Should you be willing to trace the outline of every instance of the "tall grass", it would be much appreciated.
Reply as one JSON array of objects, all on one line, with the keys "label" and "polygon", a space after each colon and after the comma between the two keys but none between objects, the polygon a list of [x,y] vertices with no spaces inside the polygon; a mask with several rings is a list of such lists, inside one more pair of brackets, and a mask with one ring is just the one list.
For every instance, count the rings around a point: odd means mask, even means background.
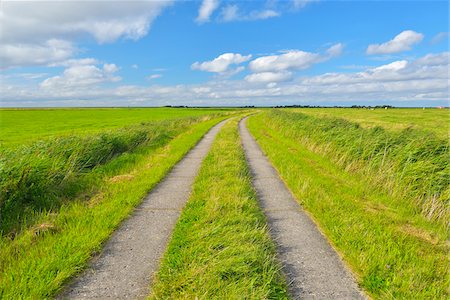
[{"label": "tall grass", "polygon": [[[390,182],[382,182],[381,178],[390,178],[394,171],[391,160],[402,157],[401,155],[395,156],[386,148],[386,144],[379,145],[374,141],[367,141],[370,132],[362,131],[357,125],[313,118],[309,119],[287,113],[272,112],[262,114],[249,118],[248,126],[251,132],[303,208],[308,212],[331,243],[356,275],[359,284],[373,299],[448,299],[450,287],[448,230],[444,225],[445,219],[426,219],[412,198],[406,197],[410,193],[417,195],[420,186],[408,186],[403,183],[398,186]],[[353,143],[360,145],[359,152],[343,141],[338,142],[343,135],[353,139]],[[414,168],[404,167],[410,169],[412,173],[404,173],[403,177],[422,176],[421,172],[413,173]],[[377,153],[378,164],[369,168],[370,159],[375,159]],[[404,195],[405,197],[393,196],[395,193]],[[441,193],[440,199],[446,202]]]},{"label": "tall grass", "polygon": [[292,137],[316,152],[327,154],[336,163],[351,172],[359,172],[369,179],[376,186],[380,186],[390,194],[402,201],[409,201],[425,216],[429,219],[444,223],[449,221],[450,177],[449,142],[437,137],[431,133],[409,128],[399,131],[388,131],[381,127],[363,128],[357,123],[339,118],[327,117],[318,118],[309,115],[276,110],[271,110],[268,115],[266,121],[282,131],[284,135]]},{"label": "tall grass", "polygon": [[198,122],[199,118],[186,118],[175,120],[144,123],[120,129],[102,132],[94,135],[61,137],[50,140],[37,142],[14,150],[5,150],[0,153],[0,232],[9,233],[16,231],[25,224],[32,222],[35,215],[44,210],[52,210],[58,208],[63,202],[73,198],[83,192],[89,194],[89,190],[95,189],[100,177],[94,171],[96,167],[105,164],[121,154],[130,152],[141,146],[150,147],[164,145],[171,139],[192,124]]}]

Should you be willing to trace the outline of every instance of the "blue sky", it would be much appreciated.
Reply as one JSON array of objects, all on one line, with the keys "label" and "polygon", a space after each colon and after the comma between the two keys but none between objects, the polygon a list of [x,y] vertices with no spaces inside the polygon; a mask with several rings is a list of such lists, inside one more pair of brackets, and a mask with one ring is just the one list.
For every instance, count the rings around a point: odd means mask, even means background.
[{"label": "blue sky", "polygon": [[136,106],[191,105],[219,106],[226,105],[273,105],[296,104],[324,105],[387,104],[402,106],[425,106],[448,105],[449,97],[449,9],[447,1],[307,1],[303,0],[283,1],[223,1],[215,0],[193,1],[109,1],[47,2],[37,1],[19,2],[6,0],[0,5],[0,106]]}]

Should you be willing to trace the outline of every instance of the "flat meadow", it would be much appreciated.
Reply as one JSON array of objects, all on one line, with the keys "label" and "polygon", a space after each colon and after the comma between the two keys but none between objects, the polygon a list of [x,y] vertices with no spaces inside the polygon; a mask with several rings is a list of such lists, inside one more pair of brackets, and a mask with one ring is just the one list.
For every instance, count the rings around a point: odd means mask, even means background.
[{"label": "flat meadow", "polygon": [[316,223],[356,276],[359,284],[374,299],[447,299],[450,279],[448,271],[449,233],[450,171],[448,129],[449,109],[374,109],[280,109],[268,110],[249,119],[249,129],[299,202]]},{"label": "flat meadow", "polygon": [[198,141],[211,127],[236,112],[228,109],[151,108],[147,109],[81,109],[1,110],[1,138],[3,142],[0,152],[0,272],[0,298],[10,299],[51,297],[60,290],[67,280],[85,267],[92,254],[99,250],[102,244],[143,198]]},{"label": "flat meadow", "polygon": [[246,115],[248,129],[298,202],[319,228],[353,274],[360,288],[372,299],[448,299],[449,273],[450,166],[449,109],[402,109],[324,108],[204,109],[158,108],[0,109],[0,275],[0,298],[10,299],[33,298],[52,298],[60,292],[68,281],[86,268],[91,257],[101,251],[103,244],[120,224],[171,169],[216,123],[230,119],[218,135],[195,180],[190,198],[182,212],[155,278],[152,298],[195,298],[199,291],[207,297],[289,299],[287,291],[289,280],[282,273],[276,254],[276,242],[271,239],[264,214],[258,206],[258,197],[252,186],[252,175],[246,163],[237,127],[238,121]]},{"label": "flat meadow", "polygon": [[158,121],[174,119],[185,117],[195,117],[202,116],[221,111],[223,109],[198,109],[176,108],[66,108],[50,108],[46,109],[0,109],[0,125],[2,129],[0,132],[0,147],[8,147],[22,144],[26,142],[40,140],[54,136],[59,136],[77,134],[86,134],[98,132],[109,129],[118,128],[142,122]]},{"label": "flat meadow", "polygon": [[338,108],[305,108],[293,109],[294,111],[318,117],[337,117],[346,119],[359,124],[364,127],[368,128],[378,126],[391,130],[398,131],[408,128],[418,129],[434,133],[443,139],[448,138],[449,132],[449,128],[450,114],[448,109],[428,108],[394,108],[382,109]]}]

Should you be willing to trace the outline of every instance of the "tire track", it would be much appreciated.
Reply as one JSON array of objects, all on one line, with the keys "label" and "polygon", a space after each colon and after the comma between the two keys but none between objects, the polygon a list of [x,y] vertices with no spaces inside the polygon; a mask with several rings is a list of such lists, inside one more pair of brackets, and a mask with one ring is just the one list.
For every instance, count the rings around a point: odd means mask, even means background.
[{"label": "tire track", "polygon": [[283,270],[288,280],[290,294],[296,299],[362,299],[366,298],[359,289],[354,279],[342,262],[337,254],[311,220],[298,204],[256,142],[245,126],[246,117],[239,124],[242,144],[253,176],[253,184],[257,192],[261,207],[267,217],[271,234],[277,245],[278,256],[283,266]]},{"label": "tire track", "polygon": [[63,299],[128,299],[145,298],[150,293],[149,288],[152,276],[157,270],[175,224],[191,192],[192,185],[202,162],[209,150],[215,137],[226,120],[213,127],[189,153],[172,169],[162,182],[158,184],[135,210],[133,214],[114,233],[104,247],[100,255],[92,260],[89,268],[73,281],[58,298]]}]

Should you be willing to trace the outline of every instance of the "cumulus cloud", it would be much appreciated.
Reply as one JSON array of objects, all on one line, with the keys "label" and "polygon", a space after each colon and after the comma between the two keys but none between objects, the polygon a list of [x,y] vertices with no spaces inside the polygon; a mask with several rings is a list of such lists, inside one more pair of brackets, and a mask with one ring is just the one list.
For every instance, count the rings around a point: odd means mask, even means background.
[{"label": "cumulus cloud", "polygon": [[[231,65],[237,65],[247,61],[253,57],[250,55],[244,56],[240,54],[230,53],[225,53],[210,61],[200,62],[196,62],[191,65],[192,70],[197,70],[216,73],[223,73],[228,72]],[[238,68],[241,72],[244,68]]]},{"label": "cumulus cloud", "polygon": [[[53,85],[54,88],[39,88],[31,85],[17,86],[5,79],[4,84],[0,85],[1,106],[24,106],[45,105],[49,106],[74,105],[110,106],[115,105],[258,105],[307,104],[373,104],[387,103],[395,105],[445,105],[448,101],[449,74],[448,74],[450,54],[446,53],[429,54],[414,60],[399,60],[356,72],[330,73],[312,76],[302,76],[285,81],[256,84],[247,80],[213,80],[202,84],[161,86],[162,85],[140,86],[122,85],[114,86],[98,84],[86,86],[89,88],[64,88],[64,85]],[[103,72],[103,67],[97,65],[98,69]],[[105,68],[114,71],[114,67]],[[41,102],[44,98],[48,102]]]},{"label": "cumulus cloud", "polygon": [[0,38],[0,60],[3,67],[10,67],[30,65],[43,65],[60,61],[72,56],[76,51],[74,44],[78,39],[92,38],[99,43],[110,43],[122,38],[136,40],[146,35],[150,29],[151,24],[166,6],[170,5],[171,1],[149,1],[119,1],[111,3],[107,1],[3,1],[1,5],[0,20],[2,31]]},{"label": "cumulus cloud", "polygon": [[274,10],[270,9],[258,10],[254,10],[246,14],[242,14],[239,10],[238,5],[234,4],[230,4],[223,8],[221,12],[221,21],[225,22],[240,21],[247,21],[262,20],[266,19],[280,16],[280,13]]},{"label": "cumulus cloud", "polygon": [[3,69],[14,67],[34,65],[44,65],[61,62],[74,55],[77,51],[76,47],[71,42],[55,39],[51,39],[42,43],[32,44],[28,43],[12,44],[0,44],[0,68]]},{"label": "cumulus cloud", "polygon": [[407,30],[402,32],[389,41],[381,44],[372,44],[367,47],[366,53],[370,55],[377,54],[388,54],[401,52],[411,50],[412,46],[422,41],[424,37],[424,35],[411,30]]},{"label": "cumulus cloud", "polygon": [[344,47],[345,46],[341,43],[337,43],[326,50],[326,53],[329,59],[330,58],[337,57],[341,55],[343,51]]},{"label": "cumulus cloud", "polygon": [[279,55],[273,55],[260,57],[250,62],[249,65],[250,70],[254,72],[276,72],[290,70],[303,70],[309,68],[314,64],[319,63],[336,56],[340,55],[344,46],[340,43],[330,47],[324,55],[317,53],[307,52],[299,50],[289,50]]},{"label": "cumulus cloud", "polygon": [[[348,86],[352,84],[363,84],[373,86],[377,85],[381,90],[385,87],[397,85],[403,87],[408,90],[413,90],[420,89],[420,87],[431,82],[439,82],[441,89],[449,84],[442,84],[449,78],[448,69],[450,65],[450,54],[446,52],[438,54],[430,54],[413,61],[402,60],[379,66],[374,68],[370,68],[362,72],[350,73],[330,73],[305,79],[304,82],[308,84],[321,85],[339,85]],[[417,86],[412,85],[417,84]]]},{"label": "cumulus cloud", "polygon": [[114,74],[120,69],[114,64],[104,64],[101,66],[92,65],[81,62],[80,64],[73,64],[65,69],[62,75],[51,77],[44,80],[40,85],[43,89],[64,89],[83,88],[102,83],[109,82],[116,82],[122,79]]},{"label": "cumulus cloud", "polygon": [[196,19],[197,23],[202,23],[209,22],[210,18],[214,11],[218,8],[219,4],[219,0],[203,0],[203,1],[199,9],[197,18]]},{"label": "cumulus cloud", "polygon": [[245,79],[246,81],[256,83],[273,83],[285,81],[292,79],[292,72],[286,71],[282,71],[278,72],[264,72],[251,74],[246,76]]},{"label": "cumulus cloud", "polygon": [[250,62],[249,65],[250,70],[254,72],[258,72],[281,71],[291,69],[295,69],[299,70],[308,68],[315,63],[319,62],[321,60],[321,56],[319,54],[307,52],[299,50],[291,50],[279,55],[273,55],[260,57]]}]

